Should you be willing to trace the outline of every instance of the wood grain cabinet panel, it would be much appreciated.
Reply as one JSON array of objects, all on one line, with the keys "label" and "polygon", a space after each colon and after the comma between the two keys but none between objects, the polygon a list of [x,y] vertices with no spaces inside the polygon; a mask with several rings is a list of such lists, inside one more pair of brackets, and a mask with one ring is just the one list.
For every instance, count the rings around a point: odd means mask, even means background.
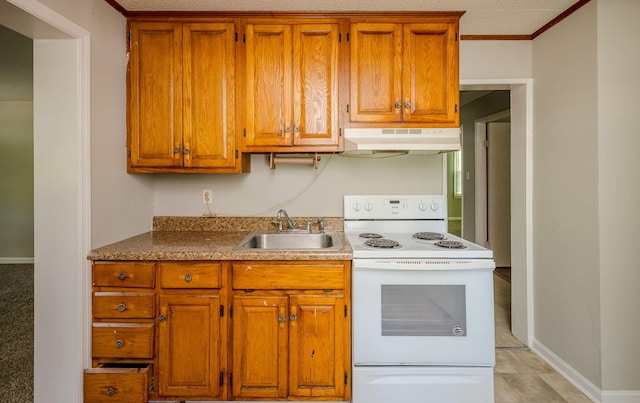
[{"label": "wood grain cabinet panel", "polygon": [[149,288],[155,287],[155,263],[147,262],[94,262],[92,267],[93,287]]},{"label": "wood grain cabinet panel", "polygon": [[101,366],[97,368],[84,369],[84,402],[89,403],[148,403],[148,391],[150,386],[151,370],[149,365],[138,367],[126,366]]},{"label": "wood grain cabinet panel", "polygon": [[459,62],[458,39],[458,17],[449,17],[421,23],[382,22],[355,22],[351,24],[351,50],[350,121],[358,123],[418,123],[429,126],[454,127],[459,126]]},{"label": "wood grain cabinet panel", "polygon": [[187,296],[160,296],[159,350],[158,348],[159,392],[160,396],[201,396],[211,398],[219,397],[221,393],[221,386],[219,380],[222,373],[220,369],[221,351],[220,334],[221,330],[220,319],[220,295],[189,295]]},{"label": "wood grain cabinet panel", "polygon": [[235,103],[235,24],[230,22],[168,22],[130,20],[128,84],[128,172],[202,172],[235,173],[247,168],[246,162],[236,150]]},{"label": "wood grain cabinet panel", "polygon": [[141,359],[152,359],[154,354],[154,325],[151,323],[94,323],[92,331],[92,357],[97,358]]},{"label": "wood grain cabinet panel", "polygon": [[251,296],[234,296],[233,303],[234,312],[233,327],[234,336],[233,349],[233,371],[234,377],[232,389],[233,398],[283,398],[287,396],[288,384],[288,300],[286,296],[259,295]]},{"label": "wood grain cabinet panel", "polygon": [[251,152],[339,151],[340,144],[338,106],[339,90],[339,25],[335,23],[279,23],[251,23],[246,25],[246,69],[245,73],[246,95],[246,126],[244,136],[244,150]]}]

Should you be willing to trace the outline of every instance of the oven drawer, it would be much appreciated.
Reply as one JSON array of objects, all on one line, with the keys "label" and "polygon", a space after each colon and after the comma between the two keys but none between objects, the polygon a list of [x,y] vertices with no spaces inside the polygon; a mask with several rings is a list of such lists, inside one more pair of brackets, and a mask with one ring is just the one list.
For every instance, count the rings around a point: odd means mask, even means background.
[{"label": "oven drawer", "polygon": [[84,402],[91,403],[147,403],[148,399],[148,391],[150,387],[151,369],[150,365],[140,364],[129,365],[125,364],[121,365],[117,364],[105,364],[95,368],[85,369],[84,374]]},{"label": "oven drawer", "polygon": [[221,263],[159,263],[160,277],[160,285],[163,288],[180,289],[216,289],[221,287]]},{"label": "oven drawer", "polygon": [[92,357],[97,358],[115,358],[138,359],[153,359],[154,324],[150,323],[93,323],[92,348]]},{"label": "oven drawer", "polygon": [[344,289],[345,266],[341,263],[311,264],[292,262],[276,263],[233,263],[232,268],[232,288],[237,289],[309,289]]},{"label": "oven drawer", "polygon": [[93,264],[93,287],[126,287],[153,288],[155,283],[155,263],[131,262],[97,262]]},{"label": "oven drawer", "polygon": [[155,317],[155,299],[153,294],[117,292],[95,292],[93,296],[93,314],[94,318],[105,319],[128,319],[132,318],[149,319]]}]

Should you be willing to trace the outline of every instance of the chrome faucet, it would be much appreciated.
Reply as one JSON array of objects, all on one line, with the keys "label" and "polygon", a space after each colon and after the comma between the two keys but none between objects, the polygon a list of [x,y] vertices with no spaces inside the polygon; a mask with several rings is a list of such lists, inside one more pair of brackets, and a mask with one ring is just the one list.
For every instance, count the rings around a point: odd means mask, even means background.
[{"label": "chrome faucet", "polygon": [[283,216],[286,219],[287,223],[291,230],[296,230],[297,228],[297,223],[294,223],[290,218],[287,213],[285,209],[280,209],[277,213],[276,217],[278,226],[278,231],[283,231],[283,225],[282,220]]}]

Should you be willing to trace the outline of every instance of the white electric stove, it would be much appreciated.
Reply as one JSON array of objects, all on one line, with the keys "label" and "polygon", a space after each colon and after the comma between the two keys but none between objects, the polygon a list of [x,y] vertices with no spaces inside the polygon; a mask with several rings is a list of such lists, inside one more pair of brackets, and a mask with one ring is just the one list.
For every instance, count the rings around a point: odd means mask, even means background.
[{"label": "white electric stove", "polygon": [[493,368],[495,361],[493,302],[493,271],[495,267],[492,251],[447,233],[446,197],[439,195],[346,195],[344,199],[345,234],[353,249],[353,403],[387,403],[394,400],[409,403],[445,402],[450,403],[493,402]]}]

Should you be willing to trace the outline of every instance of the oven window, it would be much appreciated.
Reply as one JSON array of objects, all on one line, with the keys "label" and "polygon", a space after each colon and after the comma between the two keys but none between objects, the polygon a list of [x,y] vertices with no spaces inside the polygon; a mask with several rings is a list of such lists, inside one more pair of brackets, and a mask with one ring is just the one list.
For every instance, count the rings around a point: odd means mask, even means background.
[{"label": "oven window", "polygon": [[464,285],[381,285],[382,336],[466,336],[466,302]]}]

